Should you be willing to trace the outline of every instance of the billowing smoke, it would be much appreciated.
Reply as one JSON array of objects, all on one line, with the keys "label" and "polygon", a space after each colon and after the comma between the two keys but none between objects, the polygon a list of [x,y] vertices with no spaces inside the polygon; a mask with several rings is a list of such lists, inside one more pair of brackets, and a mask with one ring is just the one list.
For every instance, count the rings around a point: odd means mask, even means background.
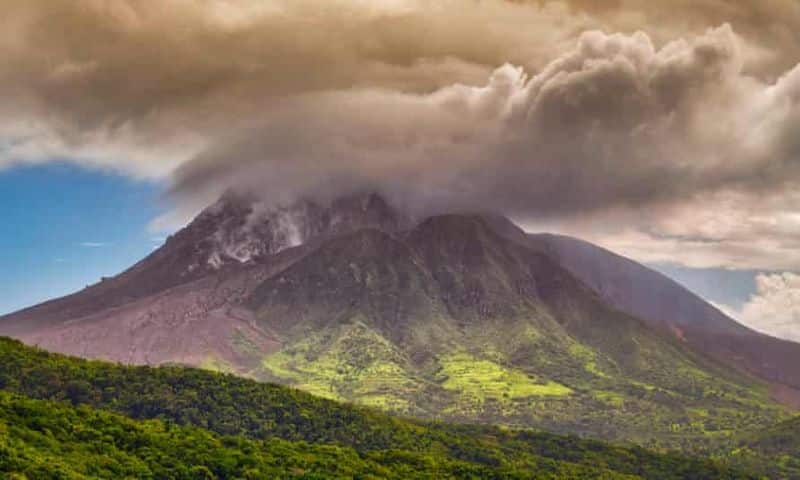
[{"label": "billowing smoke", "polygon": [[728,25],[691,39],[674,41],[658,48],[645,33],[608,35],[597,31],[584,32],[573,47],[534,74],[508,64],[495,70],[484,86],[451,85],[426,94],[404,93],[376,89],[303,95],[271,111],[256,126],[196,157],[177,173],[176,193],[192,195],[212,191],[211,198],[228,187],[242,188],[275,202],[305,195],[341,195],[356,189],[378,190],[407,204],[446,210],[494,210],[518,216],[546,216],[687,200],[699,195],[720,190],[771,191],[793,186],[797,176],[798,143],[792,132],[800,111],[800,67],[770,84],[744,74],[740,41]]},{"label": "billowing smoke", "polygon": [[354,92],[373,89],[407,93],[426,93],[455,84],[481,85],[493,70],[506,63],[519,66],[532,75],[570,49],[585,30],[633,32],[643,29],[658,47],[679,38],[696,35],[727,22],[746,39],[742,44],[745,73],[770,81],[796,64],[800,54],[800,6],[795,0],[743,1],[721,0],[599,0],[447,0],[432,2],[422,0],[129,0],[11,0],[4,3],[0,45],[0,165],[65,158],[93,166],[107,167],[141,176],[163,177],[187,160],[254,123],[260,114],[311,92]]}]

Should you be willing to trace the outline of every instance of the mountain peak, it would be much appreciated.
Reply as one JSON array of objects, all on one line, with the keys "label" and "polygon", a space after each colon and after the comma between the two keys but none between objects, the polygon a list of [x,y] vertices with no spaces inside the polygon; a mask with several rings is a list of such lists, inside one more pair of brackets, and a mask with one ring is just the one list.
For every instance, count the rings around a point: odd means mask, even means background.
[{"label": "mountain peak", "polygon": [[199,246],[198,256],[186,268],[190,270],[211,268],[217,270],[231,264],[243,264],[253,262],[286,249],[299,246],[311,240],[349,232],[363,228],[373,228],[390,232],[396,231],[408,223],[405,217],[382,197],[375,193],[353,194],[325,202],[308,199],[300,199],[288,204],[274,204],[263,201],[255,194],[245,194],[229,191],[222,195],[218,201],[206,209],[178,235],[186,237],[193,244]]}]

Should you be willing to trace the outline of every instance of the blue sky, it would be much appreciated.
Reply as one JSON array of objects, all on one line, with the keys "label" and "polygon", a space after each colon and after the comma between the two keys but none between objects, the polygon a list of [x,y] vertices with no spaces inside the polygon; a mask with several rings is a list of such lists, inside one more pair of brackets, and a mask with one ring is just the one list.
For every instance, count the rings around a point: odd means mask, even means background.
[{"label": "blue sky", "polygon": [[649,264],[650,267],[670,277],[700,296],[719,305],[724,305],[738,310],[742,307],[756,290],[756,283],[755,279],[758,274],[766,272],[754,270],[734,270],[718,268],[688,268],[677,264]]},{"label": "blue sky", "polygon": [[104,276],[118,273],[149,253],[161,238],[147,226],[165,207],[162,198],[163,184],[135,180],[114,174],[88,170],[62,163],[53,163],[42,166],[20,167],[0,171],[0,307],[0,314],[5,313],[80,289]]}]

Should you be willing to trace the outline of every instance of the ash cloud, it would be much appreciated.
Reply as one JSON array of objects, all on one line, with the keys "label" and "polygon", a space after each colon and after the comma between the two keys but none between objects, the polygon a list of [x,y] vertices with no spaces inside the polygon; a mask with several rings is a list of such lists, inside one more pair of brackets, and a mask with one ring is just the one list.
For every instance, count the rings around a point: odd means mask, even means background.
[{"label": "ash cloud", "polygon": [[254,117],[287,99],[310,92],[346,90],[357,88],[383,88],[399,91],[427,91],[456,82],[478,82],[502,62],[542,61],[571,31],[591,22],[582,16],[561,16],[563,8],[519,5],[498,1],[447,0],[433,4],[416,0],[373,2],[358,0],[122,0],[111,2],[96,0],[12,0],[3,4],[4,31],[0,33],[0,136],[8,139],[0,147],[0,162],[39,161],[61,153],[90,165],[103,165],[140,175],[162,177],[188,158],[215,145],[219,138],[250,126]]},{"label": "ash cloud", "polygon": [[452,85],[427,94],[369,90],[304,95],[261,119],[260,125],[197,157],[178,172],[175,193],[213,197],[229,186],[245,189],[275,202],[306,195],[340,195],[356,189],[375,189],[407,204],[446,210],[494,210],[517,216],[550,216],[682,201],[711,192],[732,190],[756,193],[792,187],[797,179],[797,144],[792,131],[800,110],[800,68],[796,68],[771,84],[746,75],[740,40],[728,25],[691,39],[680,39],[657,48],[647,34],[605,34],[596,30],[582,34],[573,47],[530,76],[523,68],[506,65],[495,70],[484,86]]},{"label": "ash cloud", "polygon": [[111,168],[141,176],[163,177],[195,155],[215,146],[221,139],[251,126],[261,113],[288,99],[314,92],[349,91],[353,89],[384,89],[396,92],[426,93],[457,83],[481,85],[495,68],[509,62],[533,74],[570,49],[584,31],[626,32],[645,31],[659,46],[678,38],[702,33],[707,28],[729,22],[745,39],[746,72],[769,79],[795,65],[800,47],[800,6],[793,0],[745,1],[543,0],[445,0],[437,2],[418,0],[134,0],[9,0],[3,4],[4,27],[0,37],[0,164],[43,161],[55,156],[67,157],[91,166]]},{"label": "ash cloud", "polygon": [[[800,238],[779,225],[794,213],[800,144],[793,127],[800,119],[800,4],[794,0],[554,0],[445,0],[438,2],[411,0],[10,0],[3,5],[4,25],[0,41],[0,166],[65,158],[87,166],[170,181],[180,222],[230,187],[256,192],[268,203],[284,203],[300,196],[328,197],[355,191],[377,190],[406,205],[425,210],[495,210],[538,225],[554,225],[568,231],[581,224],[581,236],[594,235],[611,248],[636,242],[661,242],[663,256],[694,246],[697,264],[747,265],[745,241],[765,234],[784,251],[800,246]],[[723,213],[706,219],[700,232],[684,227],[718,206]],[[707,245],[728,245],[724,258],[708,255]],[[751,257],[775,264],[766,247]],[[728,228],[732,217],[750,230]]]}]

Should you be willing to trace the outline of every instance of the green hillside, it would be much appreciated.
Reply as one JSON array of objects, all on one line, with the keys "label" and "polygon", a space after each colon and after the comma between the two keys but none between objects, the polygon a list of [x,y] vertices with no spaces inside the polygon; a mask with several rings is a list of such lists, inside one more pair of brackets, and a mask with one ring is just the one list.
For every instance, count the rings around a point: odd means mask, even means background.
[{"label": "green hillside", "polygon": [[746,432],[738,436],[727,449],[723,450],[720,456],[732,464],[751,469],[757,469],[768,474],[770,478],[781,479],[795,479],[800,478],[800,416],[782,423],[752,432]]},{"label": "green hillside", "polygon": [[712,479],[754,478],[716,464],[672,454],[658,454],[634,447],[625,447],[541,433],[504,431],[494,428],[427,424],[390,417],[372,410],[339,404],[291,389],[194,369],[131,367],[68,358],[27,347],[15,341],[0,338],[0,470],[10,478],[48,479],[97,478],[396,478],[695,478]]},{"label": "green hillside", "polygon": [[452,215],[429,219],[401,239],[370,229],[330,241],[289,268],[259,284],[249,303],[263,328],[281,333],[281,350],[264,355],[241,338],[230,339],[242,356],[250,356],[257,368],[233,371],[261,380],[290,385],[327,398],[378,407],[397,414],[456,422],[477,422],[519,427],[533,427],[655,446],[690,448],[711,445],[744,430],[787,419],[787,413],[770,398],[768,386],[697,354],[671,333],[652,330],[639,320],[614,309],[549,258],[497,235],[482,217]]},{"label": "green hillside", "polygon": [[517,465],[485,465],[475,462],[455,460],[447,455],[397,450],[377,450],[362,454],[351,448],[331,445],[272,439],[262,441],[219,435],[197,428],[176,426],[160,420],[138,421],[85,407],[76,408],[63,403],[30,400],[0,392],[0,473],[6,473],[11,478],[28,478],[32,480],[95,478],[120,479],[189,479],[347,478],[576,478],[636,478],[605,469],[531,458]]}]

